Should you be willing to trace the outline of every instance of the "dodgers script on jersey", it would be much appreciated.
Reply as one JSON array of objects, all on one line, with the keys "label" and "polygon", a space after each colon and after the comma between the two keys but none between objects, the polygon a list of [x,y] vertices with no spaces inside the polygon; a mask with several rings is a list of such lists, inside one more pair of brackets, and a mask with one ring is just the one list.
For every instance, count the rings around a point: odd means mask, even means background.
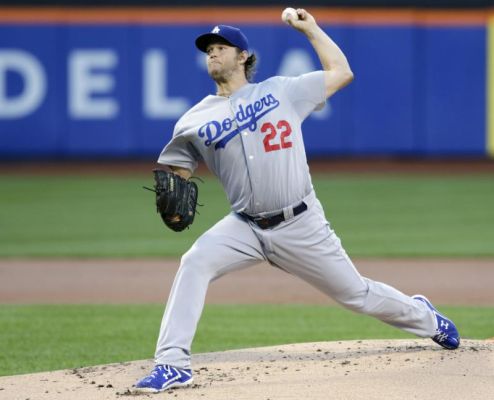
[{"label": "dodgers script on jersey", "polygon": [[[180,118],[176,125],[172,139],[161,153],[157,163],[195,170],[199,160],[203,159],[207,166],[220,180],[226,192],[233,210],[253,215],[268,215],[298,203],[313,190],[307,163],[301,128],[302,122],[313,110],[322,106],[326,100],[323,71],[316,71],[296,77],[273,77],[260,83],[244,85],[229,98],[210,94]],[[271,173],[265,174],[267,168]]]}]

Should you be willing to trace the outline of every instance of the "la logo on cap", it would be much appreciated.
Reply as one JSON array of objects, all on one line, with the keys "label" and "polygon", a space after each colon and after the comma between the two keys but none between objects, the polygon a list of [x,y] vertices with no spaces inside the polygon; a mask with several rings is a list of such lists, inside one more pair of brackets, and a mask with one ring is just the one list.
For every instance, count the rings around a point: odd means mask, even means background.
[{"label": "la logo on cap", "polygon": [[212,31],[212,33],[218,34],[216,33],[220,32],[220,28],[217,26],[215,26]]}]

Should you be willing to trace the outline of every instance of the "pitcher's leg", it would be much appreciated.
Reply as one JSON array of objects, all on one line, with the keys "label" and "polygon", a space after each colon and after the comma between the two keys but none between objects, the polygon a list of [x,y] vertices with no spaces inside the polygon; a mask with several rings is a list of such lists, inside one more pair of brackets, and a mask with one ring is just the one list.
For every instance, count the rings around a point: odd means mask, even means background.
[{"label": "pitcher's leg", "polygon": [[435,332],[436,325],[434,317],[426,306],[388,285],[365,278],[361,276],[342,247],[339,239],[326,222],[321,206],[317,202],[308,211],[306,215],[291,224],[277,234],[273,236],[273,253],[268,255],[269,259],[286,271],[298,276],[323,292],[344,306],[357,312],[373,316],[393,326],[422,337],[431,337]]},{"label": "pitcher's leg", "polygon": [[155,357],[156,364],[167,364],[180,368],[190,368],[190,349],[203,308],[208,286],[211,281],[229,272],[251,266],[264,260],[259,242],[248,225],[236,215],[230,214],[201,236],[186,254],[182,257],[181,264],[174,281],[161,325]]}]

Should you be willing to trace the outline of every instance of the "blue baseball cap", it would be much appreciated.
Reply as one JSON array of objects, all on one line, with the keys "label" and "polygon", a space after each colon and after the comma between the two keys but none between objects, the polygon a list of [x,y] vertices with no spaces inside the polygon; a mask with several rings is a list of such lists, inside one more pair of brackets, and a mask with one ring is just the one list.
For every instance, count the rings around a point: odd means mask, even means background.
[{"label": "blue baseball cap", "polygon": [[248,41],[245,35],[238,28],[226,25],[217,25],[208,33],[202,35],[197,38],[195,42],[197,48],[205,53],[208,45],[214,41],[224,41],[229,44],[238,48],[243,51],[248,51]]}]

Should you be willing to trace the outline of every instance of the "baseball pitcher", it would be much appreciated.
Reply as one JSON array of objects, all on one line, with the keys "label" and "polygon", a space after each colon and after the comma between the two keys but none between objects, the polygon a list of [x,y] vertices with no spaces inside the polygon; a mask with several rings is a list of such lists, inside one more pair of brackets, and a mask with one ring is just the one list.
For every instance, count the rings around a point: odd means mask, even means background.
[{"label": "baseball pitcher", "polygon": [[201,159],[224,186],[232,211],[199,238],[183,256],[171,291],[162,322],[155,355],[156,366],[150,374],[136,383],[135,390],[141,392],[158,392],[192,383],[191,346],[203,308],[209,283],[225,274],[265,262],[300,278],[326,294],[348,309],[371,316],[398,328],[421,337],[430,337],[445,349],[457,349],[461,340],[453,322],[438,312],[425,297],[418,295],[410,297],[385,284],[362,277],[353,264],[325,216],[323,208],[314,191],[305,152],[301,124],[311,112],[323,106],[326,99],[353,81],[353,73],[343,52],[317,24],[313,16],[302,8],[284,14],[285,21],[308,39],[320,59],[322,70],[293,77],[276,76],[259,83],[252,83],[251,79],[256,60],[243,33],[235,27],[219,25],[196,39],[196,47],[206,55],[208,73],[216,84],[216,92],[207,96],[182,116],[176,124],[172,138],[160,155],[157,162],[165,167],[155,172],[157,208],[168,227],[180,231],[193,222],[198,187],[189,180]]}]

